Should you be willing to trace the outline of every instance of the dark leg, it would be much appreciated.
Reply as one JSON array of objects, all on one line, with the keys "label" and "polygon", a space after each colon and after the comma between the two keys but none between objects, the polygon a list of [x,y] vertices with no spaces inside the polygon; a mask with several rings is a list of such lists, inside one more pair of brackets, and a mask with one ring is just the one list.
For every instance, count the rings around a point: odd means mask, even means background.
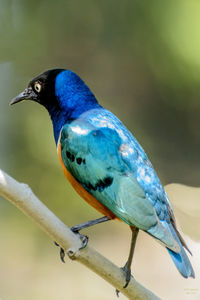
[{"label": "dark leg", "polygon": [[[83,243],[81,248],[78,250],[85,248],[88,242],[88,237],[79,233],[79,231],[83,229],[100,223],[111,220],[109,217],[105,216],[94,220],[91,220],[87,222],[76,225],[72,227],[71,228],[71,229],[74,233],[79,234],[81,239]],[[65,263],[64,256],[65,258],[65,252],[63,248],[60,248],[60,258],[63,263]],[[55,242],[54,242],[56,246],[60,246]]]},{"label": "dark leg", "polygon": [[127,287],[131,278],[131,265],[133,257],[136,241],[139,230],[138,228],[133,228],[133,227],[131,228],[132,232],[132,236],[130,249],[128,259],[125,265],[122,269],[124,270],[126,278],[126,283],[124,287],[125,288]]},{"label": "dark leg", "polygon": [[[131,265],[133,257],[136,241],[139,230],[138,228],[132,227],[131,226],[132,234],[130,249],[128,259],[126,263],[122,269],[124,271],[125,275],[126,282],[123,288],[126,288],[128,285],[130,281],[131,277]],[[116,289],[116,293],[118,297],[119,295],[119,290]]]},{"label": "dark leg", "polygon": [[81,230],[88,227],[101,223],[107,221],[112,220],[109,217],[105,216],[94,220],[91,220],[87,222],[76,225],[72,227],[71,226],[71,230],[75,233],[77,233]]}]

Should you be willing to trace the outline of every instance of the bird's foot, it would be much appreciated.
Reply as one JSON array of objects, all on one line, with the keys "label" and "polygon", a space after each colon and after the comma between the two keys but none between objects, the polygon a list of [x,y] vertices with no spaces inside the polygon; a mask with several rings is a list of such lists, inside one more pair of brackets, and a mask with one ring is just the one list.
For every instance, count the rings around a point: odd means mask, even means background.
[{"label": "bird's foot", "polygon": [[[127,262],[124,266],[124,267],[121,268],[125,274],[125,286],[124,284],[123,288],[127,288],[128,285],[130,281],[132,274],[131,276],[131,272],[130,268],[127,267]],[[119,296],[120,291],[116,289],[116,294],[118,298]]]},{"label": "bird's foot", "polygon": [[[78,234],[81,240],[82,244],[82,246],[78,249],[80,250],[86,247],[88,243],[88,237],[84,235],[79,233],[79,232],[76,228],[76,226],[75,226],[70,229],[74,232],[72,233]],[[61,247],[60,246],[57,242],[54,242],[55,245],[59,247],[60,247],[60,258],[63,263],[65,263],[65,259],[64,261],[65,256],[65,252],[63,248]]]},{"label": "bird's foot", "polygon": [[82,245],[79,249],[80,250],[86,247],[88,243],[89,238],[87,237],[89,236],[84,235],[79,233],[79,231],[76,226],[74,226],[70,228],[73,233],[78,234],[80,239],[81,239]]},{"label": "bird's foot", "polygon": [[123,270],[125,274],[125,278],[126,282],[124,286],[122,287],[125,288],[128,286],[128,285],[130,281],[131,277],[131,272],[130,268],[127,267],[127,262],[124,267],[121,269]]},{"label": "bird's foot", "polygon": [[[82,246],[78,249],[80,250],[86,247],[88,243],[88,237],[85,235],[79,233],[79,228],[78,230],[77,226],[73,226],[75,227],[71,227],[71,231],[76,234],[78,234],[81,240],[82,244]],[[65,259],[64,261],[65,255],[65,250],[61,247],[60,246],[57,242],[54,242],[54,244],[59,247],[60,247],[60,258],[63,263],[65,263]]]}]

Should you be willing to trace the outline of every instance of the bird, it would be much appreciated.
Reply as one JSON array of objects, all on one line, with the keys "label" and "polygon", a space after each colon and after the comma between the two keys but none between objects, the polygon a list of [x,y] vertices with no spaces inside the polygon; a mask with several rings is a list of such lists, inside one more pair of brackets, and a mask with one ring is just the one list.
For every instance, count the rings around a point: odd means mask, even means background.
[{"label": "bird", "polygon": [[[84,228],[100,223],[116,219],[121,220],[129,226],[132,233],[130,249],[127,261],[123,268],[125,279],[124,289],[128,286],[131,276],[131,267],[138,231],[142,230],[154,238],[166,248],[179,272],[185,278],[191,277],[195,278],[195,273],[184,248],[191,254],[183,238],[178,230],[172,206],[162,184],[145,152],[137,140],[119,119],[111,112],[99,104],[94,94],[82,79],[73,71],[66,69],[51,69],[40,74],[31,80],[26,89],[11,101],[11,106],[23,100],[30,100],[38,103],[46,108],[52,120],[54,136],[59,159],[65,176],[80,196],[101,213],[103,217],[77,225],[71,228],[77,234]],[[88,243],[84,241],[83,248]]]}]

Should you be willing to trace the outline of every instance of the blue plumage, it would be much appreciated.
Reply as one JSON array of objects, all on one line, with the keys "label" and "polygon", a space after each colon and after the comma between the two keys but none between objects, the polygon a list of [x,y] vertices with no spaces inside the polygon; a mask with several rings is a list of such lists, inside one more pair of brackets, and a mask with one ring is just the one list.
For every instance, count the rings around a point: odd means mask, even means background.
[{"label": "blue plumage", "polygon": [[167,248],[168,251],[171,257],[177,268],[182,275],[182,276],[186,278],[191,277],[195,278],[195,274],[190,262],[187,256],[177,235],[177,233],[171,223],[169,223],[168,226],[169,230],[173,237],[178,243],[180,247],[180,251],[179,253],[175,253],[175,252]]},{"label": "blue plumage", "polygon": [[[166,247],[172,259],[180,273],[185,277],[194,277],[194,271],[184,250],[183,246],[188,249],[183,239],[177,229],[172,207],[161,183],[152,165],[144,151],[138,142],[124,125],[120,121],[117,117],[103,107],[99,105],[94,95],[82,80],[74,73],[68,70],[58,70],[48,71],[40,75],[31,81],[29,86],[35,94],[28,95],[25,99],[35,100],[46,107],[52,119],[56,144],[60,144],[62,161],[66,168],[82,187],[92,195],[101,203],[127,224],[143,230],[157,239]],[[34,85],[36,82],[41,84],[41,91],[36,99]],[[13,103],[21,101],[19,96]]]},{"label": "blue plumage", "polygon": [[82,79],[73,72],[68,70],[59,73],[55,79],[55,95],[59,104],[59,109],[54,110],[54,107],[50,107],[48,110],[52,119],[54,130],[54,135],[56,143],[57,143],[61,128],[65,123],[70,121],[79,117],[83,112],[95,107],[100,107],[95,97],[91,91],[87,86],[82,80]]},{"label": "blue plumage", "polygon": [[[67,72],[60,73],[56,81],[57,95],[61,96],[59,101],[63,101],[69,111],[73,106],[73,113],[75,120],[69,122],[62,130],[61,144],[63,145],[62,156],[64,163],[68,169],[83,186],[87,190],[125,222],[130,225],[135,225],[152,235],[168,246],[169,252],[174,262],[181,274],[185,277],[194,276],[194,272],[176,233],[170,222],[169,201],[162,185],[154,170],[152,165],[144,151],[138,142],[119,120],[110,112],[103,108],[98,106],[93,95],[84,84],[76,79],[75,82],[78,83],[78,95],[74,98],[69,92],[65,93],[65,87],[63,83],[71,79],[72,75]],[[112,184],[102,190],[94,189],[96,182],[107,177],[113,178]],[[79,156],[86,160],[86,164],[79,165],[70,161],[65,154],[67,150],[72,153],[75,157]],[[70,92],[74,93],[72,82],[70,86]],[[128,197],[127,202],[123,200],[126,192]],[[89,105],[87,105],[87,93],[89,96]],[[80,103],[76,110],[77,101]],[[121,182],[121,191],[118,190]],[[75,101],[75,105],[73,105],[71,101]],[[167,224],[167,226],[163,226],[162,223]],[[81,89],[84,92],[82,97]],[[131,189],[129,193],[126,189]],[[122,195],[120,199],[120,191]],[[62,86],[62,93],[60,90]]]}]

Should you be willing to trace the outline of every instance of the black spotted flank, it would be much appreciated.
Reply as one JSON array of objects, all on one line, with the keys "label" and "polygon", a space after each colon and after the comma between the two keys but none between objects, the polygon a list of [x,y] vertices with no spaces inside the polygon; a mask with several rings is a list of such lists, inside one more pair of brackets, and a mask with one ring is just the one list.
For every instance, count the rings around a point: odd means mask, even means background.
[{"label": "black spotted flank", "polygon": [[111,185],[113,181],[113,178],[109,177],[106,177],[104,180],[104,184],[106,187]]},{"label": "black spotted flank", "polygon": [[68,151],[66,151],[66,155],[69,160],[73,162],[75,160],[75,156]]},{"label": "black spotted flank", "polygon": [[[89,191],[96,191],[103,192],[103,190],[111,185],[113,181],[113,178],[109,176],[108,176],[101,180],[101,179],[97,181],[98,182],[94,185],[90,184],[92,183],[87,183],[83,184],[84,188]],[[79,157],[75,158],[74,154],[73,154],[68,151],[66,151],[66,155],[68,159],[72,162],[77,161],[75,162],[79,165],[81,165],[81,163],[86,164],[86,160]]]},{"label": "black spotted flank", "polygon": [[111,185],[113,181],[113,178],[111,177],[106,177],[102,180],[100,180],[94,185],[93,185],[90,183],[84,184],[84,187],[87,189],[85,190],[92,191],[96,191],[103,192],[103,190]]},{"label": "black spotted flank", "polygon": [[82,162],[82,158],[79,157],[77,158],[76,159],[77,164],[79,164],[79,166]]},{"label": "black spotted flank", "polygon": [[71,155],[72,154],[68,151],[66,151],[67,158],[69,158],[70,160]]},{"label": "black spotted flank", "polygon": [[[76,161],[75,160],[75,158],[74,154],[73,154],[68,151],[66,151],[66,155],[68,159],[72,162]],[[78,163],[80,166],[81,163],[86,164],[86,163],[85,159],[82,159],[81,157],[77,157],[79,158],[76,158],[77,165]]]}]

